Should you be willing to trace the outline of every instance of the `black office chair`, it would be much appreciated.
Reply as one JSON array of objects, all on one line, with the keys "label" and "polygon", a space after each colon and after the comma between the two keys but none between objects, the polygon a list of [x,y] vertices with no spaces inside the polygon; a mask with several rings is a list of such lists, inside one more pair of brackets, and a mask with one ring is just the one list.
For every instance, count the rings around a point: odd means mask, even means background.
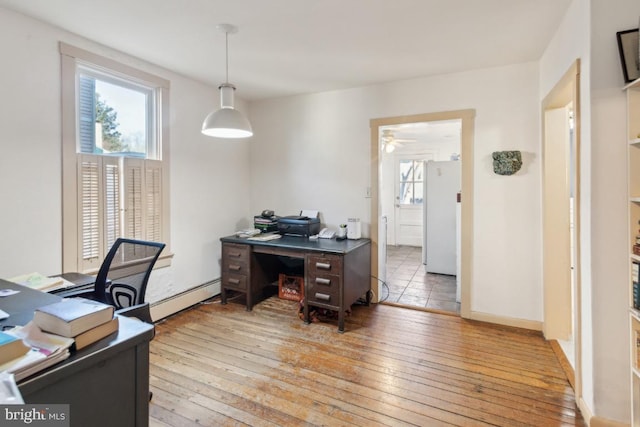
[{"label": "black office chair", "polygon": [[73,295],[91,299],[112,305],[118,310],[135,306],[147,307],[142,311],[137,312],[135,317],[151,323],[151,318],[148,306],[144,301],[148,281],[152,270],[160,254],[166,245],[162,243],[123,238],[118,238],[110,249],[99,270],[93,288]]}]

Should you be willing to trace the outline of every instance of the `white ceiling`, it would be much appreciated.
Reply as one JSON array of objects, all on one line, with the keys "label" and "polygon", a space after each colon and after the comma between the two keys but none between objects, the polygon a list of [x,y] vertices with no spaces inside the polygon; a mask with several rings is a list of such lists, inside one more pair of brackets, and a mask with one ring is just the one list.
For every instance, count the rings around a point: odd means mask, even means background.
[{"label": "white ceiling", "polygon": [[215,85],[225,81],[224,52],[224,34],[215,29],[218,23],[230,23],[239,26],[239,33],[229,36],[229,80],[237,86],[237,96],[251,100],[356,87],[413,78],[538,60],[572,0],[0,0],[0,6],[20,12],[200,81]]}]

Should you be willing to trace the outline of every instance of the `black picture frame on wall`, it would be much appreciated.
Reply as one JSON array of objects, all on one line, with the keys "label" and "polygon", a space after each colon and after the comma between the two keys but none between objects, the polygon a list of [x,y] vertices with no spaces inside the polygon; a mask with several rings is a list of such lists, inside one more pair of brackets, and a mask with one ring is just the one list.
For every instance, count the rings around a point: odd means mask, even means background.
[{"label": "black picture frame on wall", "polygon": [[625,83],[629,83],[639,78],[640,78],[639,38],[639,30],[638,28],[622,31],[616,33],[620,57]]}]

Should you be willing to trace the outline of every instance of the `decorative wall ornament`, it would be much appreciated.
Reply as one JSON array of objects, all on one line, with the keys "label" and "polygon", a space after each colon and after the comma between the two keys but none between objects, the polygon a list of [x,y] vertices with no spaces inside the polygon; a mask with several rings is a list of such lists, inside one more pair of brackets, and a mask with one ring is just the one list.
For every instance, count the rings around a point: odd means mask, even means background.
[{"label": "decorative wall ornament", "polygon": [[522,165],[522,159],[520,151],[498,151],[492,153],[493,161],[493,166],[495,174],[504,175],[512,175],[518,171],[519,171]]}]

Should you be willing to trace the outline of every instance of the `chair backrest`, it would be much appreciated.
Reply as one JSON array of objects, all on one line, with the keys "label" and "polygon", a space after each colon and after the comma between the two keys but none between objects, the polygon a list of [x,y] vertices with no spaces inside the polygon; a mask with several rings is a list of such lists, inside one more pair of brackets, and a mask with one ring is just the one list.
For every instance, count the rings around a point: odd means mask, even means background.
[{"label": "chair backrest", "polygon": [[123,238],[117,238],[104,260],[96,277],[94,292],[97,297],[107,303],[112,304],[118,309],[144,303],[147,284],[154,265],[166,244],[162,243]]}]

